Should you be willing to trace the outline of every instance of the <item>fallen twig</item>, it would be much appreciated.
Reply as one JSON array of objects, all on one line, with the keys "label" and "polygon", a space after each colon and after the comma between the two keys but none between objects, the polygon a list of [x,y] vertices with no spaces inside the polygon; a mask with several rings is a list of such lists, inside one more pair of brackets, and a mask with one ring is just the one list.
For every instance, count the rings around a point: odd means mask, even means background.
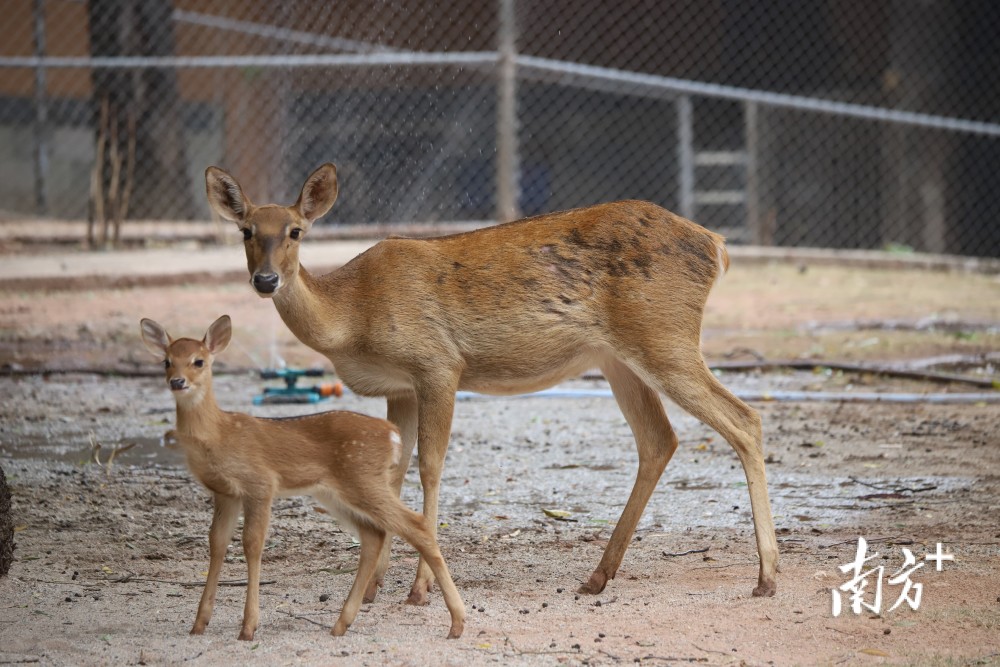
[{"label": "fallen twig", "polygon": [[[195,582],[187,582],[150,578],[136,577],[130,573],[116,578],[109,578],[103,581],[110,583],[128,583],[139,582],[158,583],[182,586],[183,587],[201,587],[205,585],[205,581]],[[242,580],[219,580],[218,585],[223,586],[241,587],[249,585],[246,579]],[[260,585],[272,585],[277,583],[276,580],[264,580],[259,582]]]},{"label": "fallen twig", "polygon": [[[874,544],[884,542],[889,542],[893,544],[910,545],[914,544],[913,539],[896,537],[885,537],[881,538],[866,539],[868,544]],[[819,545],[820,550],[848,544],[857,544],[857,540],[849,540],[825,545]]]},{"label": "fallen twig", "polygon": [[289,611],[279,609],[279,611],[291,617],[299,620],[303,620],[326,629],[332,629],[332,626],[325,624],[302,615],[295,614]]},{"label": "fallen twig", "polygon": [[878,485],[863,481],[850,475],[848,479],[854,483],[885,492],[893,494],[916,493],[937,489],[938,485],[930,485],[922,487],[898,487],[894,488],[886,485]]},{"label": "fallen twig", "polygon": [[697,566],[690,569],[722,569],[731,567],[736,566],[749,566],[755,564],[750,562],[744,562],[742,563],[734,563],[722,565]]},{"label": "fallen twig", "polygon": [[130,443],[126,445],[114,446],[106,462],[101,462],[100,453],[102,447],[101,443],[97,441],[94,433],[90,432],[89,436],[91,445],[91,458],[92,462],[110,472],[112,468],[114,459],[120,454],[131,449],[136,446],[136,443]]},{"label": "fallen twig", "polygon": [[701,647],[692,643],[692,646],[697,649],[704,652],[708,653],[712,653],[722,655],[729,657],[733,657],[731,654],[726,652],[701,648]]},{"label": "fallen twig", "polygon": [[678,557],[687,555],[692,554],[705,553],[709,551],[709,547],[704,547],[706,548],[689,550],[681,552],[674,553],[662,552],[663,557]]}]

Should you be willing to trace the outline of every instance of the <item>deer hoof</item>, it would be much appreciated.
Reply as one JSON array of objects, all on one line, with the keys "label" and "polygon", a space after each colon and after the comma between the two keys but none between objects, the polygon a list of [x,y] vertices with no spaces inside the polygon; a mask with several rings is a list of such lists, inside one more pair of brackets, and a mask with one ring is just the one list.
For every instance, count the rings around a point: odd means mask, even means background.
[{"label": "deer hoof", "polygon": [[776,583],[772,580],[768,580],[759,582],[758,586],[753,589],[752,596],[755,597],[773,597],[776,592]]},{"label": "deer hoof", "polygon": [[595,595],[599,594],[605,589],[608,579],[605,573],[601,570],[597,569],[592,574],[588,582],[580,586],[577,593]]},{"label": "deer hoof", "polygon": [[376,599],[378,590],[382,585],[381,581],[372,580],[368,585],[364,594],[363,599],[363,603],[373,603]]},{"label": "deer hoof", "polygon": [[406,601],[406,604],[416,606],[423,606],[429,604],[429,594],[430,586],[416,582],[412,588]]}]

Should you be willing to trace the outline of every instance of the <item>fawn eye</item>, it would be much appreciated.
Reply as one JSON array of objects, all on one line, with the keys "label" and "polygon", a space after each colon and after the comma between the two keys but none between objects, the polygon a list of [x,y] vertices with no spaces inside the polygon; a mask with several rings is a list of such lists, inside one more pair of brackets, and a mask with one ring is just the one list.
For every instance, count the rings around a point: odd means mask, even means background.
[{"label": "fawn eye", "polygon": [[194,362],[194,366],[200,368],[204,367],[204,360],[200,359],[196,359]]},{"label": "fawn eye", "polygon": [[171,364],[169,359],[165,359],[164,362],[164,367],[166,368],[170,368]]},{"label": "fawn eye", "polygon": [[294,240],[298,240],[300,238],[302,231],[302,229],[298,228],[293,228],[290,233],[290,237]]},{"label": "fawn eye", "polygon": [[250,240],[252,236],[252,231],[248,228],[242,228],[244,239],[246,241]]}]

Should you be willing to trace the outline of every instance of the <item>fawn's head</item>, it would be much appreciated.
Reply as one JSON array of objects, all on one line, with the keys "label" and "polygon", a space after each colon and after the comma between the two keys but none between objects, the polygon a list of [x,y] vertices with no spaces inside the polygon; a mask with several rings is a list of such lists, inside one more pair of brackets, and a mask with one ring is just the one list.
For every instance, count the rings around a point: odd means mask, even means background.
[{"label": "fawn's head", "polygon": [[200,400],[211,385],[213,358],[227,347],[231,338],[231,321],[229,315],[223,315],[212,324],[201,341],[188,338],[172,339],[163,327],[150,319],[142,319],[140,323],[142,340],[147,348],[155,355],[163,359],[167,382],[177,401]]},{"label": "fawn's head", "polygon": [[221,217],[236,223],[244,235],[245,249],[252,286],[261,297],[271,297],[284,285],[295,279],[299,265],[299,242],[309,229],[314,221],[327,213],[333,205],[338,195],[337,173],[334,165],[326,162],[308,177],[295,204],[287,207],[272,204],[256,206],[251,203],[234,177],[218,167],[208,167],[206,171],[206,191],[211,208]]}]

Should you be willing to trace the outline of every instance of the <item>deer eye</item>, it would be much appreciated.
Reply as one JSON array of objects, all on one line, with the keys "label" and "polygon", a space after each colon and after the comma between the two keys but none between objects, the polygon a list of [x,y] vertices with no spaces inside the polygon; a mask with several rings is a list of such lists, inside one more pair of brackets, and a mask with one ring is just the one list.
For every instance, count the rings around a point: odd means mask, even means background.
[{"label": "deer eye", "polygon": [[204,367],[204,360],[200,359],[196,359],[194,362],[194,366],[200,368]]},{"label": "deer eye", "polygon": [[243,228],[242,230],[245,242],[251,239],[252,235],[252,231],[248,228]]},{"label": "deer eye", "polygon": [[171,364],[169,359],[165,359],[164,362],[164,367],[166,368],[170,368]]},{"label": "deer eye", "polygon": [[302,229],[298,228],[293,228],[290,233],[290,237],[294,240],[298,240],[300,238],[302,231]]}]

